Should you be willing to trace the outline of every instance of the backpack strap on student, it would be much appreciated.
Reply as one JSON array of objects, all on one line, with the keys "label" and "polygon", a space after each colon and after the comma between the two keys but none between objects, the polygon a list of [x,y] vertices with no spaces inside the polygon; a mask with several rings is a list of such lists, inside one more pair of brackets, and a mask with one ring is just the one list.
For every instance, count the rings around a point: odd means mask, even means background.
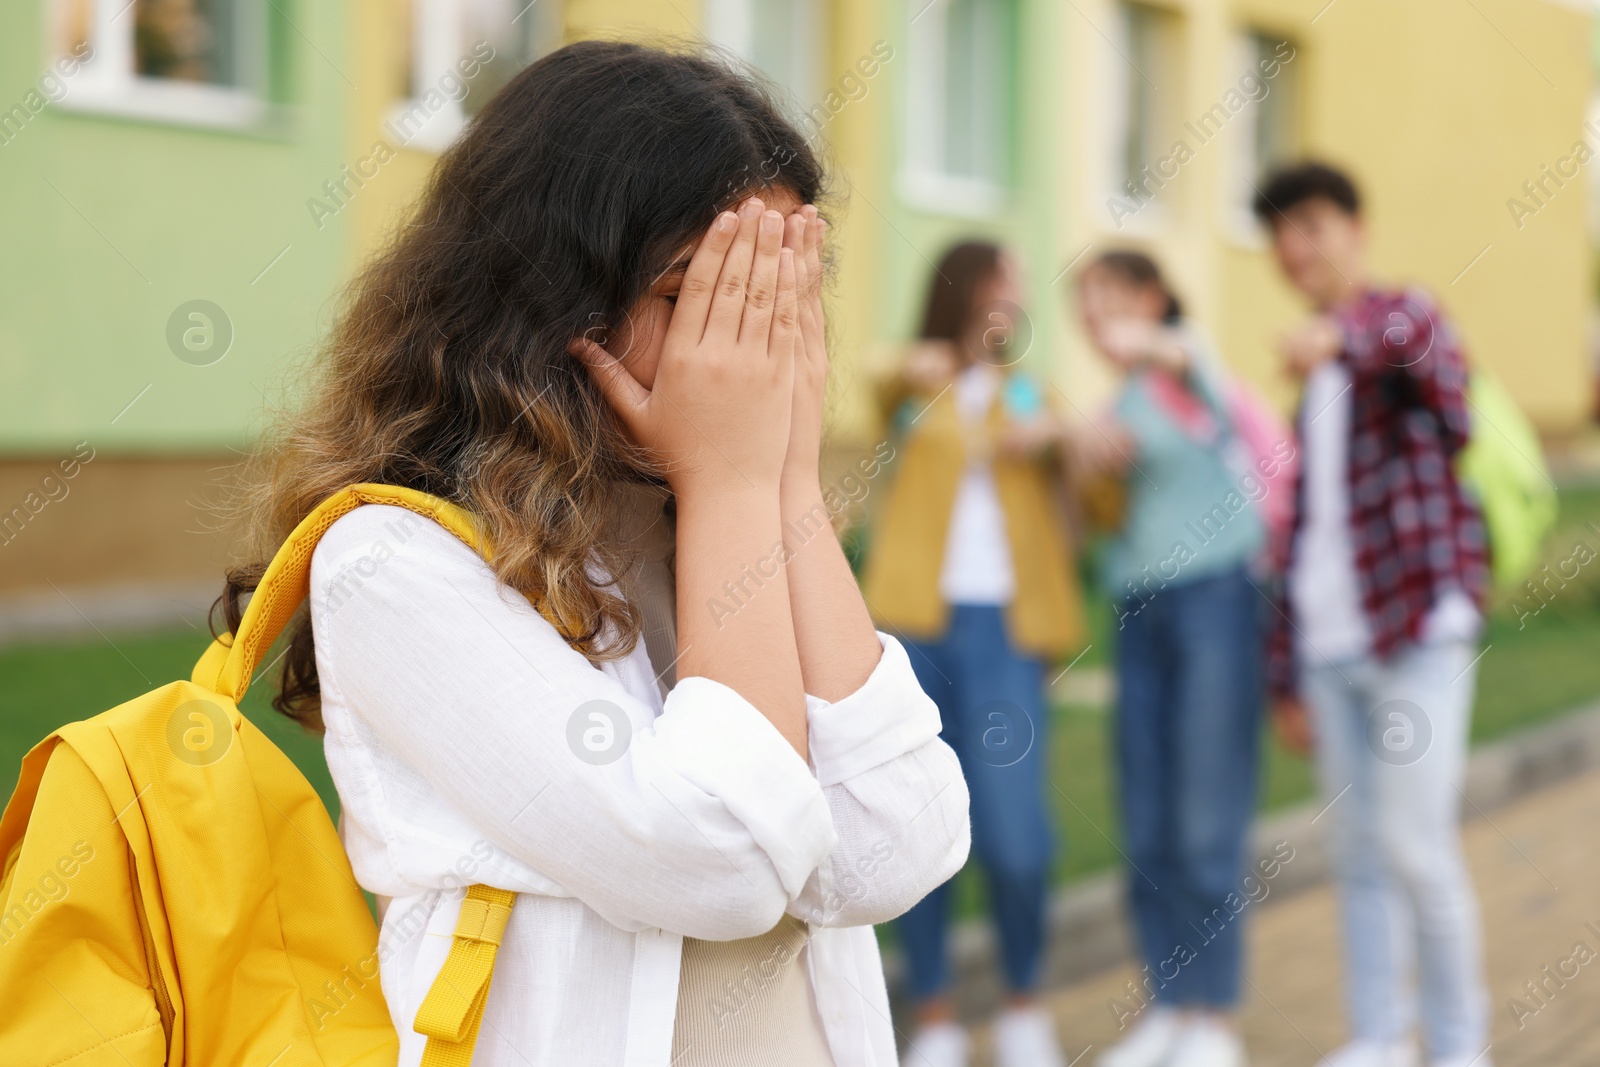
[{"label": "backpack strap on student", "polygon": [[412,1028],[428,1037],[421,1067],[469,1067],[490,988],[496,954],[510,916],[515,892],[474,884],[467,892],[447,958],[417,1013]]},{"label": "backpack strap on student", "polygon": [[[311,559],[319,539],[338,519],[364,504],[399,505],[439,524],[487,559],[490,550],[471,514],[456,505],[417,490],[374,483],[354,484],[328,497],[299,523],[269,564],[242,617],[236,634],[219,637],[196,665],[193,681],[237,703],[243,698],[258,663],[309,595]],[[428,1036],[422,1067],[469,1067],[492,978],[495,959],[516,895],[511,891],[476,884],[467,890],[448,957],[416,1016],[413,1030]]]},{"label": "backpack strap on student", "polygon": [[416,490],[374,483],[355,484],[331,495],[314,509],[294,529],[268,565],[242,617],[236,634],[217,639],[225,652],[215,646],[201,658],[192,681],[237,702],[243,698],[259,662],[308,596],[312,555],[321,537],[338,519],[364,504],[384,504],[406,508],[444,527],[487,559],[489,551],[472,516],[455,504]]}]

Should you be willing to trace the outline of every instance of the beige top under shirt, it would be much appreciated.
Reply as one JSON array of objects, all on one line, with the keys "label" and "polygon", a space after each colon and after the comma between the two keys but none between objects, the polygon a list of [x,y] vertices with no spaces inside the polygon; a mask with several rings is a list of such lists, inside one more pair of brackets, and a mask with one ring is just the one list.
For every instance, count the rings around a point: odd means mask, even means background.
[{"label": "beige top under shirt", "polygon": [[[771,931],[756,937],[724,942],[684,938],[671,1061],[672,1067],[746,1067],[758,1063],[766,1067],[834,1067],[811,986],[808,950],[809,930],[804,922],[786,913]],[[677,659],[674,518],[663,509],[664,494],[642,486],[627,488],[632,503],[628,537],[639,545],[638,562],[624,584],[641,617],[641,634],[663,695],[675,684]]]}]

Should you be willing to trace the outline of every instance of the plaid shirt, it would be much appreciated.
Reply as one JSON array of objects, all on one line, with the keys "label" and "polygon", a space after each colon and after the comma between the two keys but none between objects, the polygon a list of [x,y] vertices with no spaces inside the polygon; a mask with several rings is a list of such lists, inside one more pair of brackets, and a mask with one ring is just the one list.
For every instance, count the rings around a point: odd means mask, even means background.
[{"label": "plaid shirt", "polygon": [[[1373,636],[1373,655],[1385,659],[1406,642],[1417,640],[1430,610],[1444,590],[1457,586],[1481,604],[1487,587],[1487,543],[1480,509],[1459,483],[1452,462],[1470,437],[1466,366],[1456,335],[1432,298],[1417,290],[1395,291],[1368,290],[1334,316],[1345,340],[1339,357],[1351,375],[1351,433],[1347,459],[1351,533],[1363,608]],[[1284,585],[1278,582],[1268,649],[1268,679],[1274,693],[1285,695],[1295,692],[1294,622]],[[1292,568],[1299,545],[1298,530],[1304,514],[1303,488],[1297,481],[1295,530],[1290,558]],[[1302,440],[1306,411],[1299,413]]]}]

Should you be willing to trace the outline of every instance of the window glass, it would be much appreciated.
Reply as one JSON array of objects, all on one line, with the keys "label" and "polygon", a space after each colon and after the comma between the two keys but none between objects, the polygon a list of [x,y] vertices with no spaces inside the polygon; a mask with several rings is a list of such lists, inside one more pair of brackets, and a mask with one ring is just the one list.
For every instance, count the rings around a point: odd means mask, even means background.
[{"label": "window glass", "polygon": [[135,0],[132,13],[134,28],[134,71],[137,76],[206,84],[237,85],[235,34],[237,25],[235,0]]},{"label": "window glass", "polygon": [[560,3],[547,0],[413,0],[409,33],[409,91],[392,109],[385,128],[403,145],[437,151],[446,148],[458,135],[466,122],[531,62],[560,45],[562,28]]},{"label": "window glass", "polygon": [[948,0],[946,19],[946,67],[945,132],[940,170],[949,174],[1000,182],[1004,173],[1003,145],[1006,122],[1007,91],[1004,77],[1005,61],[1008,49],[1008,5],[1000,0]]},{"label": "window glass", "polygon": [[1297,156],[1300,152],[1299,101],[1300,88],[1298,50],[1293,43],[1278,35],[1248,29],[1237,36],[1236,66],[1226,87],[1243,95],[1246,101],[1233,121],[1240,129],[1228,132],[1232,142],[1229,171],[1224,185],[1230,228],[1237,238],[1252,242],[1260,238],[1259,226],[1250,206],[1265,173]]},{"label": "window glass", "polygon": [[911,0],[909,36],[906,194],[934,209],[983,214],[995,209],[1009,176],[1015,12],[1013,0]]},{"label": "window glass", "polygon": [[1142,171],[1156,161],[1157,153],[1158,119],[1156,91],[1150,80],[1159,69],[1163,15],[1140,4],[1123,4],[1121,8],[1127,65],[1123,75],[1125,122],[1118,147],[1118,185],[1126,189],[1130,185],[1136,187],[1143,181]]},{"label": "window glass", "polygon": [[706,21],[709,37],[756,68],[790,99],[785,102],[801,110],[814,106],[820,98],[819,57],[823,36],[823,0],[706,0]]},{"label": "window glass", "polygon": [[[1284,57],[1295,55],[1295,50],[1290,42],[1273,35],[1251,32],[1248,36],[1247,53],[1267,87],[1266,95],[1259,99],[1252,146],[1256,173],[1251,176],[1253,180],[1269,169],[1295,156],[1298,150],[1297,108],[1297,72],[1292,62],[1283,62]],[[1276,75],[1267,81],[1264,76],[1268,71],[1276,71]]]},{"label": "window glass", "polygon": [[481,41],[494,49],[494,59],[484,64],[463,101],[464,112],[469,116],[474,114],[522,69],[560,44],[559,5],[553,0],[459,0],[462,55],[468,55]]},{"label": "window glass", "polygon": [[272,62],[268,15],[276,0],[54,0],[49,6],[51,42],[57,58],[73,57],[83,64],[73,77],[72,88],[60,101],[66,107],[147,119],[223,127],[250,127],[267,120],[272,110]]}]

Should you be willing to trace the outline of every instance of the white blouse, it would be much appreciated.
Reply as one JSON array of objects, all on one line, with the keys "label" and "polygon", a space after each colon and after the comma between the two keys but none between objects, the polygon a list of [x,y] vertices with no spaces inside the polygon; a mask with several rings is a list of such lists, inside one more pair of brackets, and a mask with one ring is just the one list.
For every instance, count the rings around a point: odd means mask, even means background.
[{"label": "white blouse", "polygon": [[959,479],[951,512],[939,582],[941,596],[947,604],[1006,605],[1014,598],[1016,582],[1006,522],[995,477],[992,455],[972,454],[972,436],[983,442],[982,449],[989,450],[987,421],[1002,385],[1002,373],[994,366],[979,362],[958,373],[951,390],[964,433],[969,435],[967,464]]},{"label": "white blouse", "polygon": [[662,700],[642,641],[629,656],[594,667],[453,534],[402,508],[369,504],[337,521],[313,555],[311,595],[328,764],[343,804],[340,831],[359,883],[381,899],[380,982],[401,1040],[401,1066],[419,1064],[425,1042],[410,1026],[448,951],[465,886],[480,882],[519,892],[500,952],[474,1062],[477,1067],[570,1066],[669,1067],[683,936],[726,941],[766,933],[786,911],[811,925],[810,980],[837,1067],[892,1067],[896,1060],[880,958],[871,925],[896,917],[964,865],[970,843],[967,790],[953,752],[939,738],[939,712],[919,687],[900,643],[882,634],[883,658],[859,691],[833,704],[808,696],[811,765],[804,763],[766,718],[732,689],[704,677],[683,678]]}]

